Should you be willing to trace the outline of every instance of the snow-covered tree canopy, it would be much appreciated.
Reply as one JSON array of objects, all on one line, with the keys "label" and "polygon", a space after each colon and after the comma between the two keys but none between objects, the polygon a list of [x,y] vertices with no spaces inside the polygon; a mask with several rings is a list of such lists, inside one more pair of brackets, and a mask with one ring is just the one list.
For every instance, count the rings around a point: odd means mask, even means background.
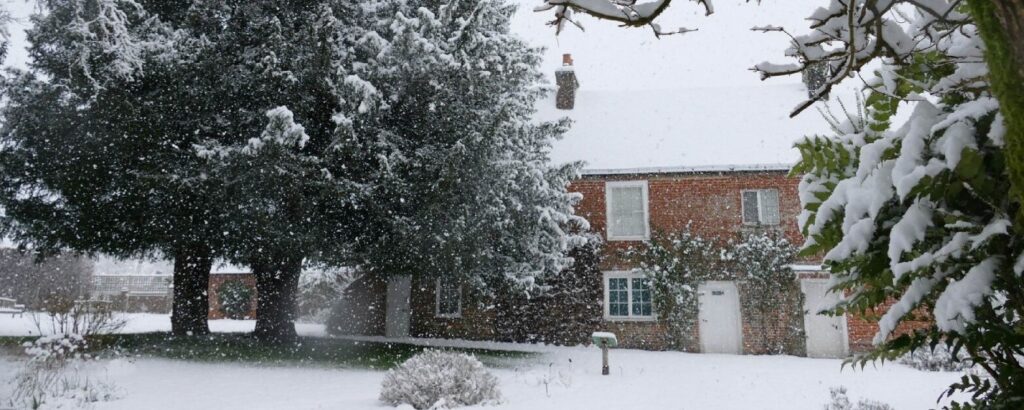
[{"label": "snow-covered tree canopy", "polygon": [[515,9],[500,1],[451,1],[438,6],[431,2],[395,1],[364,2],[359,20],[375,22],[357,37],[352,51],[373,58],[348,66],[349,74],[340,85],[344,105],[336,117],[339,138],[336,147],[346,157],[344,177],[360,183],[367,191],[354,244],[362,266],[377,272],[459,276],[492,284],[509,279],[529,287],[537,274],[557,272],[571,262],[563,253],[578,239],[565,230],[587,226],[585,221],[572,215],[572,205],[579,197],[564,190],[570,178],[577,173],[578,164],[558,168],[548,165],[549,144],[565,130],[567,123],[533,124],[530,119],[539,91],[539,52],[509,33],[509,19]]},{"label": "snow-covered tree canopy", "polygon": [[4,230],[19,242],[53,250],[66,249],[127,255],[156,252],[176,258],[176,294],[195,307],[196,321],[205,321],[205,278],[215,257],[254,268],[259,289],[261,316],[287,324],[302,262],[357,266],[382,274],[456,275],[478,283],[532,285],[534,276],[561,270],[571,262],[564,252],[579,239],[569,231],[587,226],[571,209],[578,197],[565,191],[578,166],[551,167],[547,156],[551,142],[565,130],[567,123],[536,124],[530,118],[539,93],[538,52],[508,32],[513,7],[502,2],[390,0],[363,3],[345,0],[168,2],[141,0],[44,1],[28,35],[33,61],[30,70],[8,72],[0,157]]}]

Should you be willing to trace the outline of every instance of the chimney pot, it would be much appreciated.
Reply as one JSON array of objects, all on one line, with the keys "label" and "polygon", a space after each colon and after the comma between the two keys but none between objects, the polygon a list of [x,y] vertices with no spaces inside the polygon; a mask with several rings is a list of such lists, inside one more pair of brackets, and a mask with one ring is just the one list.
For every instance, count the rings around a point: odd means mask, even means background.
[{"label": "chimney pot", "polygon": [[563,66],[556,71],[556,84],[558,88],[556,94],[556,109],[570,110],[574,108],[576,90],[579,86],[572,64],[573,62],[571,54],[565,53],[563,56]]}]

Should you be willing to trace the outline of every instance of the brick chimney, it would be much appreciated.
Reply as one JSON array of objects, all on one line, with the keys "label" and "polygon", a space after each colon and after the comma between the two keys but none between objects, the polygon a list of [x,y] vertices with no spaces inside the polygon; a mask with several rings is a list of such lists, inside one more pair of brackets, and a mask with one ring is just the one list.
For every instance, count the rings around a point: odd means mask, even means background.
[{"label": "brick chimney", "polygon": [[571,54],[563,54],[563,62],[561,67],[555,73],[557,89],[556,98],[556,108],[566,110],[570,110],[574,108],[576,90],[579,86],[574,71]]}]

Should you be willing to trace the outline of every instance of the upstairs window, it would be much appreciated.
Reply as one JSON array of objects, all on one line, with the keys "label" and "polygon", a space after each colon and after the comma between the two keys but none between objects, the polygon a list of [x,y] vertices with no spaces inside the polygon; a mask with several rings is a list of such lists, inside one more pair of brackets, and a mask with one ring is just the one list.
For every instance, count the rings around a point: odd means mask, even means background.
[{"label": "upstairs window", "polygon": [[461,316],[461,287],[454,279],[438,279],[435,292],[436,296],[436,305],[435,316],[442,318],[457,318]]},{"label": "upstairs window", "polygon": [[747,225],[780,225],[779,202],[779,197],[778,190],[774,189],[762,189],[760,190],[745,190],[741,192],[742,198],[742,213],[743,223]]},{"label": "upstairs window", "polygon": [[605,318],[609,320],[653,320],[654,316],[650,280],[641,273],[629,272],[604,272],[605,290]]},{"label": "upstairs window", "polygon": [[606,183],[607,229],[607,240],[645,240],[649,238],[648,213],[648,186],[646,181],[618,181]]}]

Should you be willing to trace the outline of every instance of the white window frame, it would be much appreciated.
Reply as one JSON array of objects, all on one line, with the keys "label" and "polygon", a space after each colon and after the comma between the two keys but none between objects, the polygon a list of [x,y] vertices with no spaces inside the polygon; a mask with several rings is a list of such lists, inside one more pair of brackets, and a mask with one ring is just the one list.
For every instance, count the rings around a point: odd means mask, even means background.
[{"label": "white window frame", "polygon": [[[650,225],[649,220],[650,216],[649,207],[649,194],[648,181],[644,180],[639,180],[635,181],[607,181],[605,185],[606,219],[605,223],[606,237],[608,241],[644,241],[650,239]],[[613,188],[631,188],[640,186],[642,194],[644,234],[639,236],[634,235],[630,236],[618,235],[613,235],[611,231],[612,223],[612,197],[611,192]]]},{"label": "white window frame", "polygon": [[462,308],[462,288],[461,284],[458,284],[458,292],[457,309],[455,313],[442,313],[440,309],[442,282],[443,278],[437,278],[435,284],[435,317],[440,318],[445,318],[449,319],[456,318],[461,318]]},{"label": "white window frame", "polygon": [[[740,191],[741,214],[740,215],[742,224],[748,226],[780,226],[782,221],[781,212],[781,198],[780,191],[775,188],[766,188],[764,189],[745,189]],[[762,203],[763,200],[762,191],[776,191],[776,197],[779,202],[777,205],[779,209],[779,219],[778,223],[769,224],[764,222],[766,218],[764,214],[765,207]],[[746,206],[744,199],[744,195],[748,192],[757,192],[758,214],[758,222],[750,222],[743,220],[746,214],[745,210]]]},{"label": "white window frame", "polygon": [[[639,278],[647,278],[642,272],[630,271],[607,271],[602,272],[603,280],[603,316],[606,321],[621,321],[648,322],[657,320],[657,314],[653,297],[653,289],[649,289],[652,294],[651,315],[647,316],[638,315],[634,315],[632,309],[633,296],[632,279]],[[627,294],[628,316],[610,316],[610,279],[627,279]]]}]

